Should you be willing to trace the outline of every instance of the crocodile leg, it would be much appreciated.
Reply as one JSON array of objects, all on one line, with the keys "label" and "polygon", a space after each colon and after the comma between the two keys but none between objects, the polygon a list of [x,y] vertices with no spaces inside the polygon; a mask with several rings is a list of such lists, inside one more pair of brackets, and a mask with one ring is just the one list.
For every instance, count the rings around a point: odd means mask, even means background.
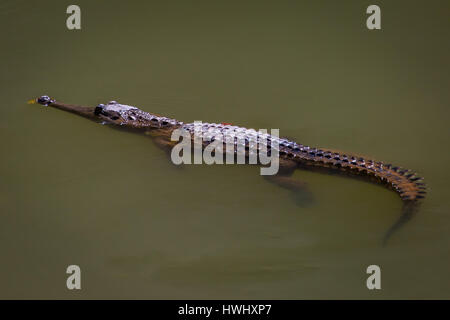
[{"label": "crocodile leg", "polygon": [[416,202],[412,201],[405,201],[403,205],[402,212],[400,216],[395,222],[388,230],[385,234],[385,235],[382,242],[383,246],[386,246],[388,241],[394,233],[398,230],[410,220],[415,214],[418,210],[420,205]]},{"label": "crocodile leg", "polygon": [[296,204],[302,207],[308,204],[312,201],[312,195],[308,189],[306,183],[300,180],[293,178],[292,175],[297,168],[297,162],[286,159],[280,159],[279,168],[279,172],[275,175],[271,175],[263,176],[266,180],[279,186],[285,189],[290,190]]},{"label": "crocodile leg", "polygon": [[170,153],[172,148],[176,143],[167,139],[168,138],[161,136],[162,137],[157,136],[159,137],[151,137],[154,139],[152,139],[156,146],[157,146],[167,152],[167,153],[170,157]]},{"label": "crocodile leg", "polygon": [[[146,134],[149,135],[152,139],[153,143],[159,148],[164,151],[168,158],[170,159],[171,157],[171,151],[174,146],[177,142],[172,141],[167,139],[167,137],[162,136],[158,136],[150,134]],[[171,161],[169,161],[170,164],[178,169],[182,169],[184,165],[176,165]]]},{"label": "crocodile leg", "polygon": [[273,183],[279,186],[292,191],[298,191],[306,187],[305,183],[299,180],[297,180],[291,177],[297,167],[297,163],[290,160],[280,159],[279,164],[279,170],[277,174],[273,175],[268,175],[264,176],[268,181]]}]

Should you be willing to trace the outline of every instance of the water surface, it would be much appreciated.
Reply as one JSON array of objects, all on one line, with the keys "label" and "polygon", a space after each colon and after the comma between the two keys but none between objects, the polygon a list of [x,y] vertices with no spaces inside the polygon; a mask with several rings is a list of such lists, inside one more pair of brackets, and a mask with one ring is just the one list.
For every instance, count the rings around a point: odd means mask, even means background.
[{"label": "water surface", "polygon": [[[68,31],[65,25],[67,1],[18,2],[5,0],[0,7],[2,51],[0,122],[1,141],[0,179],[0,298],[333,298],[450,298],[449,182],[449,35],[448,2],[438,1],[382,1],[382,31],[368,31],[365,26],[367,2],[275,2],[173,3],[165,5],[154,2],[78,1],[82,11],[82,31]],[[376,185],[344,177],[297,171],[295,177],[306,182],[315,199],[311,205],[298,207],[287,191],[263,181],[258,168],[242,166],[172,166],[165,153],[155,147],[148,138],[120,132],[54,109],[25,104],[27,100],[46,93],[65,102],[90,105],[114,100],[185,121],[227,122],[254,128],[279,128],[281,135],[295,138],[299,143],[351,151],[413,169],[425,177],[431,190],[418,215],[393,237],[386,248],[380,245],[384,233],[400,214],[401,202],[395,193]],[[82,290],[77,292],[66,290],[66,266],[78,264],[82,271]],[[366,268],[373,263],[382,268],[382,291],[366,290]]]}]

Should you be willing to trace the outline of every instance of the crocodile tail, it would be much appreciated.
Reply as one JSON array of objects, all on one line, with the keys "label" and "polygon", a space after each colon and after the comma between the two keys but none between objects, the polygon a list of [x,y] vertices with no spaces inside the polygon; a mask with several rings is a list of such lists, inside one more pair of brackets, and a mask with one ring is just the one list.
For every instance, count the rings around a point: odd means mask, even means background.
[{"label": "crocodile tail", "polygon": [[377,167],[369,169],[369,172],[382,181],[387,183],[391,187],[398,193],[402,200],[409,204],[414,202],[425,197],[426,191],[426,187],[421,177],[417,176],[417,174],[409,170],[387,164],[381,164]]},{"label": "crocodile tail", "polygon": [[352,175],[366,177],[375,182],[383,184],[396,191],[403,201],[403,206],[401,215],[386,232],[383,238],[383,245],[386,245],[391,236],[410,220],[417,211],[420,203],[420,199],[424,198],[426,193],[426,187],[422,179],[409,170],[373,160],[368,160],[370,158],[327,149],[313,149],[306,147],[299,147],[295,154],[291,154],[291,151],[286,150],[287,156],[296,159],[300,166],[316,167],[319,169],[327,168],[346,172]]},{"label": "crocodile tail", "polygon": [[342,152],[339,152],[328,149],[310,149],[306,152],[302,150],[296,154],[299,162],[303,164],[340,170],[359,176],[367,176],[376,182],[384,184],[396,191],[403,201],[416,201],[425,197],[426,191],[426,187],[422,178],[410,170],[373,160],[369,158]]}]

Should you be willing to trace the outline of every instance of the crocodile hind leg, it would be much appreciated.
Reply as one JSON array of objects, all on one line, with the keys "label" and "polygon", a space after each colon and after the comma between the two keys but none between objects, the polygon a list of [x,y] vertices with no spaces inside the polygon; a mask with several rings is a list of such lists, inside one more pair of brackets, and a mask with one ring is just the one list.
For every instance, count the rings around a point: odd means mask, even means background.
[{"label": "crocodile hind leg", "polygon": [[279,166],[279,170],[277,174],[273,175],[269,175],[263,176],[266,180],[279,186],[290,191],[294,200],[296,204],[302,207],[309,205],[312,201],[312,194],[308,189],[306,183],[300,180],[293,178],[292,176],[294,172],[297,168],[297,163],[293,161],[285,159],[280,159]]}]

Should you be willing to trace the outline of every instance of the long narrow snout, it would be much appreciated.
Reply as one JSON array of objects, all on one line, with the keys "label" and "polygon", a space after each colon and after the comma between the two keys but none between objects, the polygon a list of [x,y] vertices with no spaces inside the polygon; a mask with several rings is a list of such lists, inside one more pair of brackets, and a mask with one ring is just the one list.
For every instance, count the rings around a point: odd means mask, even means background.
[{"label": "long narrow snout", "polygon": [[183,124],[174,119],[163,117],[143,111],[133,106],[121,104],[116,101],[111,101],[106,104],[99,104],[95,107],[90,107],[63,103],[44,95],[30,101],[28,103],[35,103],[56,108],[65,111],[81,116],[102,124],[110,124],[125,129],[137,130],[140,132],[152,129],[164,129],[168,130],[179,126]]},{"label": "long narrow snout", "polygon": [[95,112],[95,108],[91,107],[75,105],[67,104],[57,101],[48,96],[44,95],[35,99],[34,102],[42,105],[47,106],[53,107],[58,109],[76,114],[86,118],[93,119],[98,118]]}]

